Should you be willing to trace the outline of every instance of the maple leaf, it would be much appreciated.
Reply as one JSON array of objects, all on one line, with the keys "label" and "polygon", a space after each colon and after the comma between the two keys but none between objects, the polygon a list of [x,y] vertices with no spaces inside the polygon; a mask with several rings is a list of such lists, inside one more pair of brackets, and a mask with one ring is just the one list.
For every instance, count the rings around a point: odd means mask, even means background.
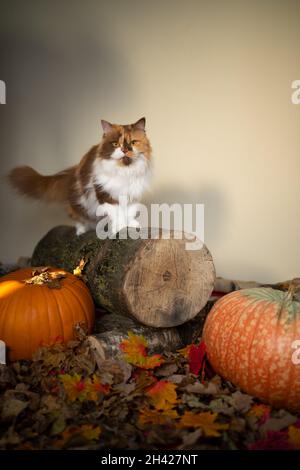
[{"label": "maple leaf", "polygon": [[248,410],[247,416],[252,416],[257,418],[258,420],[259,418],[259,424],[263,424],[267,421],[270,416],[271,409],[270,406],[263,404],[257,404],[253,405],[249,411]]},{"label": "maple leaf", "polygon": [[218,415],[217,413],[206,412],[196,413],[191,412],[187,411],[182,416],[180,421],[178,425],[180,427],[188,427],[201,428],[205,436],[212,437],[217,437],[221,435],[219,431],[228,429],[229,425],[225,424],[219,423],[215,421]]},{"label": "maple leaf", "polygon": [[176,384],[163,380],[161,380],[151,387],[145,394],[150,397],[154,406],[158,410],[167,410],[173,408],[177,402]]},{"label": "maple leaf", "polygon": [[141,335],[136,335],[131,332],[128,332],[128,335],[129,339],[126,339],[121,342],[120,347],[123,352],[127,355],[130,360],[134,361],[138,361],[142,355],[143,357],[147,356],[147,347],[148,345],[146,339]]},{"label": "maple leaf", "polygon": [[98,426],[91,425],[89,424],[85,424],[87,425],[82,425],[80,428],[80,434],[86,439],[90,441],[98,439],[101,433],[101,428]]},{"label": "maple leaf", "polygon": [[93,401],[97,401],[99,397],[99,394],[103,394],[105,395],[109,393],[110,387],[108,384],[102,384],[99,377],[95,374],[94,374],[91,379],[87,379],[86,381],[86,385],[87,399]]},{"label": "maple leaf", "polygon": [[203,380],[205,375],[209,379],[215,375],[214,371],[207,360],[206,346],[203,340],[198,346],[194,344],[189,345],[184,348],[178,350],[179,353],[188,360],[190,372],[197,375],[201,372],[201,376]]},{"label": "maple leaf", "polygon": [[293,425],[290,425],[288,429],[288,440],[291,445],[296,449],[300,450],[300,428]]},{"label": "maple leaf", "polygon": [[87,385],[85,381],[81,377],[79,374],[70,375],[70,374],[59,375],[59,377],[62,383],[67,396],[70,401],[74,401],[77,399],[80,401],[87,399]]},{"label": "maple leaf", "polygon": [[148,344],[146,340],[143,336],[136,335],[131,332],[128,332],[128,339],[123,340],[120,345],[121,350],[125,353],[125,357],[126,361],[135,366],[145,369],[152,369],[161,365],[164,361],[161,355],[157,354],[152,356],[148,356],[147,352],[147,348]]},{"label": "maple leaf", "polygon": [[169,421],[178,418],[178,415],[176,410],[171,409],[167,409],[162,411],[154,410],[147,408],[145,408],[140,411],[139,419],[139,423],[142,424],[157,424],[161,425],[165,424],[169,424]]},{"label": "maple leaf", "polygon": [[164,360],[161,355],[157,354],[150,357],[148,356],[138,364],[136,365],[144,369],[153,369],[160,366],[163,362],[164,364]]},{"label": "maple leaf", "polygon": [[59,439],[54,442],[54,447],[60,449],[65,446],[72,437],[80,435],[84,437],[87,441],[97,441],[101,433],[101,427],[88,424],[79,426],[70,426],[63,431]]},{"label": "maple leaf", "polygon": [[69,426],[62,432],[59,438],[55,440],[53,444],[55,448],[59,448],[60,449],[66,445],[66,444],[74,434],[78,433],[78,431],[79,427],[75,426]]}]

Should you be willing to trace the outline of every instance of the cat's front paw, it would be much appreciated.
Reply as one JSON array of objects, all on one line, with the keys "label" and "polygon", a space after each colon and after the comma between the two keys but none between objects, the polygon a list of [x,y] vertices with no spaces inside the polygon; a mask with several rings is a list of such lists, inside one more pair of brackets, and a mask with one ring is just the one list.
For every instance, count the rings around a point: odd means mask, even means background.
[{"label": "cat's front paw", "polygon": [[88,231],[88,227],[85,225],[81,223],[76,223],[75,230],[76,228],[76,235],[79,236],[82,234],[87,232]]}]

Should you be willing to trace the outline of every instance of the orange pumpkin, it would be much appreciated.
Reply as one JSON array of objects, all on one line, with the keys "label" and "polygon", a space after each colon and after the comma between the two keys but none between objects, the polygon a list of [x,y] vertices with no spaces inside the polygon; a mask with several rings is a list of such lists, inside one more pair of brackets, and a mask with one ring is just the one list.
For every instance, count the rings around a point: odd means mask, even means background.
[{"label": "orange pumpkin", "polygon": [[52,268],[26,268],[11,273],[0,278],[0,338],[7,344],[10,360],[25,359],[30,359],[34,351],[43,344],[52,344],[59,338],[66,342],[74,338],[74,324],[79,323],[85,324],[87,330],[91,332],[94,321],[94,304],[89,291],[85,284],[75,276],[67,272]]},{"label": "orange pumpkin", "polygon": [[296,411],[300,411],[300,350],[300,334],[300,298],[291,292],[285,292],[269,288],[252,288],[233,292],[221,298],[213,307],[206,320],[203,333],[203,339],[206,345],[208,358],[216,372],[248,393],[270,403],[274,406],[287,408]]}]

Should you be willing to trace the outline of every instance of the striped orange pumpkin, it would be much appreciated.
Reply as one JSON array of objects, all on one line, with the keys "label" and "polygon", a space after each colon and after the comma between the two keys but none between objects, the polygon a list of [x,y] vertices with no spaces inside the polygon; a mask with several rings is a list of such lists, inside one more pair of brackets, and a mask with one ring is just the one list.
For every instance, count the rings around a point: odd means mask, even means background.
[{"label": "striped orange pumpkin", "polygon": [[76,323],[85,324],[87,330],[91,332],[94,321],[94,304],[89,291],[85,284],[75,276],[67,272],[52,268],[26,268],[11,273],[0,278],[0,338],[7,344],[10,360],[23,359],[30,359],[34,351],[43,344],[53,344],[59,337],[64,343],[74,338],[74,327]]},{"label": "striped orange pumpkin", "polygon": [[206,345],[208,358],[216,372],[246,392],[263,400],[277,407],[283,407],[296,411],[300,411],[300,364],[296,364],[300,358],[300,345],[294,342],[300,339],[300,298],[290,292],[285,292],[269,288],[252,288],[233,292],[221,298],[213,307],[206,320],[203,333],[203,339]]}]

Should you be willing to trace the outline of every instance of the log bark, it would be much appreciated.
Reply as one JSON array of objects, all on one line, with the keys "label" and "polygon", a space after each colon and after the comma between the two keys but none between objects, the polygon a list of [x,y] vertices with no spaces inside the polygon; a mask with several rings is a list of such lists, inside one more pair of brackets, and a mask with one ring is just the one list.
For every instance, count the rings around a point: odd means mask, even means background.
[{"label": "log bark", "polygon": [[114,357],[120,353],[120,344],[124,339],[128,339],[128,332],[133,332],[134,334],[144,336],[148,344],[148,349],[150,354],[159,353],[164,353],[170,351],[174,351],[184,346],[176,327],[170,328],[156,328],[143,325],[136,321],[130,318],[115,314],[106,314],[97,323],[95,327],[95,333],[88,338],[92,347],[95,348],[102,359],[107,358]]},{"label": "log bark", "polygon": [[33,254],[31,262],[32,266],[50,265],[72,272],[82,259],[87,262],[83,274],[96,304],[103,307],[110,312],[132,317],[145,325],[156,327],[170,327],[182,324],[195,317],[207,303],[213,288],[215,279],[215,271],[211,255],[205,245],[199,245],[199,249],[190,251],[186,249],[186,241],[182,235],[171,233],[171,239],[164,239],[165,233],[158,229],[154,238],[145,238],[149,235],[144,230],[141,237],[135,240],[129,237],[124,239],[124,230],[120,233],[119,238],[100,240],[93,230],[77,237],[73,227],[61,226],[53,229],[39,242]]},{"label": "log bark", "polygon": [[128,339],[128,331],[133,332],[134,334],[144,336],[147,341],[149,354],[174,352],[179,349],[198,341],[201,337],[205,320],[215,301],[209,301],[203,309],[199,312],[195,318],[180,326],[168,328],[156,328],[143,325],[130,318],[115,314],[106,314],[96,320],[96,322],[93,335],[89,336],[90,345],[101,360],[117,356],[120,352],[120,344],[124,339]]}]

